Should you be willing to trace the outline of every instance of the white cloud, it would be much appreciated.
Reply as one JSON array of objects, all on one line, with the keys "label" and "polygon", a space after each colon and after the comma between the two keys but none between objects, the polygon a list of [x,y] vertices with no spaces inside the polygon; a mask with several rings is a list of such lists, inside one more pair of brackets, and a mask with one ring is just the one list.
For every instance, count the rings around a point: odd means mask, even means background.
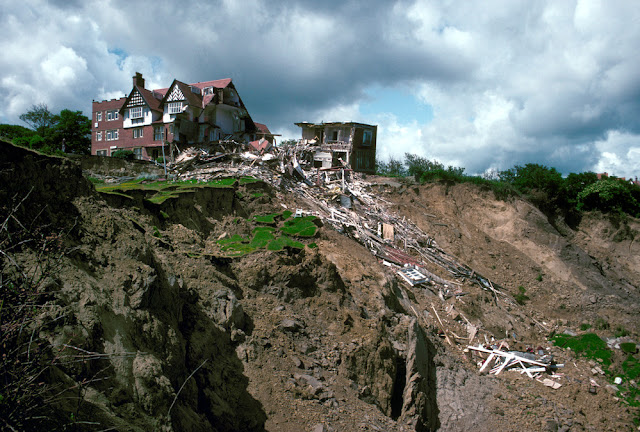
[{"label": "white cloud", "polygon": [[[167,87],[173,78],[189,82],[232,76],[255,121],[267,123],[274,133],[300,135],[293,122],[321,120],[360,121],[379,124],[378,146],[382,157],[408,151],[466,167],[468,172],[481,172],[489,167],[506,168],[531,161],[553,166],[566,173],[607,166],[626,172],[635,169],[636,143],[612,150],[606,146],[633,141],[640,131],[640,61],[636,50],[640,43],[640,8],[631,0],[524,1],[442,2],[427,0],[316,2],[308,0],[193,1],[186,6],[178,2],[141,0],[135,6],[144,13],[130,13],[130,3],[123,0],[75,2],[26,0],[11,5],[0,3],[0,24],[4,30],[0,42],[0,122],[19,122],[18,116],[33,104],[44,102],[53,110],[68,108],[89,111],[91,99],[118,97],[130,91],[132,74],[142,72],[149,88]],[[414,87],[415,96],[433,108],[434,119],[421,123],[402,117],[403,110],[389,106],[365,117],[360,115],[360,104],[366,103],[366,89]]]},{"label": "white cloud", "polygon": [[633,134],[614,131],[608,134],[606,139],[598,141],[595,144],[601,155],[600,160],[592,167],[592,171],[599,172],[606,172],[621,177],[634,177],[640,175],[640,134]]}]

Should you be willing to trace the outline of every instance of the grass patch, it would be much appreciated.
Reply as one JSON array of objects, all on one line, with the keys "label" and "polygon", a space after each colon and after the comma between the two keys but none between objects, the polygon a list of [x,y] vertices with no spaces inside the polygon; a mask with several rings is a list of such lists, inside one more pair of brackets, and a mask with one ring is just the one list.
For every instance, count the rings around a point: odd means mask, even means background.
[{"label": "grass patch", "polygon": [[180,193],[181,192],[193,192],[195,188],[216,187],[232,187],[238,180],[234,178],[223,178],[207,182],[200,182],[196,180],[192,180],[176,182],[172,181],[150,181],[143,179],[136,179],[117,184],[108,184],[100,183],[95,185],[97,192],[109,192],[135,190],[163,192],[165,193],[170,192]]},{"label": "grass patch", "polygon": [[514,298],[518,304],[523,305],[530,299],[526,294],[526,290],[523,286],[519,286],[518,289],[519,293],[514,296]]},{"label": "grass patch", "polygon": [[630,342],[620,343],[620,347],[623,352],[632,354],[636,353],[637,349],[637,347],[635,343]]},{"label": "grass patch", "polygon": [[591,324],[585,323],[584,323],[580,325],[580,329],[581,331],[585,331],[591,328],[592,327]]},{"label": "grass patch", "polygon": [[261,181],[261,180],[255,178],[250,176],[244,176],[239,179],[239,183],[242,185],[246,184],[257,183]]},{"label": "grass patch", "polygon": [[599,317],[600,318],[597,318],[594,324],[594,327],[598,330],[607,330],[610,328],[610,324],[605,320],[603,318]]},{"label": "grass patch", "polygon": [[[305,237],[311,237],[315,235],[318,228],[314,222],[316,216],[309,216],[301,218],[291,218],[293,213],[287,210],[282,213],[276,213],[254,216],[250,219],[257,224],[266,224],[272,226],[258,226],[252,231],[252,235],[250,239],[237,234],[231,237],[219,240],[217,242],[223,252],[232,257],[239,257],[259,249],[265,248],[270,251],[280,251],[287,247],[297,249],[304,249],[305,244],[292,238],[292,236]],[[280,218],[285,221],[280,228],[276,228]],[[308,246],[311,248],[318,247],[314,242]]]},{"label": "grass patch", "polygon": [[569,348],[578,354],[588,358],[595,360],[608,367],[611,363],[612,352],[607,346],[606,342],[594,333],[587,333],[579,336],[572,336],[564,334],[557,334],[551,339],[555,345],[564,348]]},{"label": "grass patch", "polygon": [[313,221],[317,218],[314,216],[304,216],[306,217],[296,218],[289,220],[285,221],[284,225],[280,230],[285,233],[290,235],[294,235],[302,237],[313,237],[316,233],[318,228]]},{"label": "grass patch", "polygon": [[254,216],[253,220],[259,223],[269,224],[273,224],[276,222],[276,218],[282,215],[279,213],[273,213],[273,214]]},{"label": "grass patch", "polygon": [[[618,374],[624,382],[618,386],[619,391],[617,395],[619,397],[626,401],[631,407],[640,407],[640,389],[635,385],[631,385],[630,381],[632,380],[636,381],[640,375],[640,362],[633,355],[629,355],[623,362],[621,366],[622,373]],[[636,418],[633,420],[640,424],[640,412],[636,412]]]},{"label": "grass patch", "polygon": [[267,247],[268,250],[273,251],[279,251],[284,249],[284,247],[290,247],[298,249],[303,249],[305,245],[300,242],[293,240],[289,237],[284,235],[282,235],[272,241],[271,241]]}]

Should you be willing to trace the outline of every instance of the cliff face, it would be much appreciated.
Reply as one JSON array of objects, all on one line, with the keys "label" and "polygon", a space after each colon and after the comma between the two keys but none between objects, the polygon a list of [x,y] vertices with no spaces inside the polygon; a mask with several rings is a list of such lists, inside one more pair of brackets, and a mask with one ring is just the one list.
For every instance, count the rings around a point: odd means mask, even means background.
[{"label": "cliff face", "polygon": [[[97,194],[75,164],[2,144],[0,148],[0,189],[3,310],[3,340],[17,362],[2,361],[4,388],[17,395],[0,405],[6,426],[29,428],[46,421],[49,429],[202,431],[401,430],[540,430],[550,421],[579,430],[606,425],[614,431],[628,424],[631,416],[605,391],[592,396],[578,381],[590,366],[575,359],[576,369],[566,372],[577,380],[556,391],[522,376],[482,376],[463,354],[467,325],[461,316],[476,325],[483,336],[501,338],[510,333],[527,345],[547,344],[542,326],[558,330],[604,317],[612,327],[622,326],[637,337],[638,258],[637,221],[628,220],[617,226],[595,214],[584,219],[579,231],[559,233],[526,201],[498,202],[485,192],[464,186],[374,186],[370,192],[383,195],[399,214],[411,219],[448,251],[514,295],[523,284],[531,300],[523,307],[496,302],[479,286],[459,280],[464,296],[441,299],[436,291],[405,285],[363,246],[329,228],[320,228],[311,247],[261,250],[233,259],[222,254],[217,240],[252,233],[251,217],[304,207],[304,201],[262,183],[235,184],[226,188],[188,191],[158,205],[133,192],[128,196]],[[25,298],[15,286],[34,292]],[[39,384],[43,391],[33,392],[30,383]],[[430,270],[444,278],[448,276],[435,268]],[[32,410],[17,409],[19,402]]]}]

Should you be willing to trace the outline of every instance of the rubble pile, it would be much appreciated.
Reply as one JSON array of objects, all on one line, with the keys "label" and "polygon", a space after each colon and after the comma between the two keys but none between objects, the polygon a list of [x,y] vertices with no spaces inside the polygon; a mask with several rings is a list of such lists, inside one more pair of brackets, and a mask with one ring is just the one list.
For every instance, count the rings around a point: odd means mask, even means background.
[{"label": "rubble pile", "polygon": [[[245,144],[230,141],[212,148],[189,148],[179,154],[169,168],[177,180],[211,181],[223,176],[232,175],[239,178],[249,176],[262,180],[275,188],[295,195],[307,208],[296,208],[296,216],[315,215],[341,233],[364,245],[404,283],[411,287],[418,286],[428,289],[440,298],[446,316],[453,319],[444,323],[432,305],[442,337],[451,345],[465,340],[471,345],[482,324],[473,324],[452,304],[443,303],[449,298],[458,299],[465,295],[463,286],[466,282],[475,283],[492,296],[496,305],[501,304],[507,307],[516,307],[516,301],[500,287],[439,247],[436,241],[410,220],[399,216],[389,209],[391,203],[370,192],[372,185],[361,173],[356,172],[340,158],[333,159],[337,166],[322,168],[314,165],[314,156],[318,147],[314,141],[302,140],[295,144],[282,147],[270,147],[270,151],[258,151]],[[425,319],[410,305],[406,305],[420,321]],[[548,331],[545,325],[532,318],[541,331]],[[455,332],[466,332],[467,336],[458,336]],[[450,275],[446,279],[436,273]]]}]

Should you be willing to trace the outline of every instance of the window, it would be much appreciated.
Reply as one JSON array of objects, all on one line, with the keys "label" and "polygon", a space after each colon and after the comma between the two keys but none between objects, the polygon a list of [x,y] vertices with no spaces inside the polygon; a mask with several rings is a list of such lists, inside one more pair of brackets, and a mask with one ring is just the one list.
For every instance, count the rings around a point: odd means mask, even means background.
[{"label": "window", "polygon": [[365,146],[370,146],[372,143],[372,131],[370,130],[364,130],[363,132],[363,136],[362,145]]},{"label": "window", "polygon": [[157,126],[155,127],[154,128],[154,140],[157,141],[163,141],[164,139],[164,126]]},{"label": "window", "polygon": [[107,116],[107,121],[117,120],[118,118],[118,110],[108,110],[107,113],[106,118]]},{"label": "window", "polygon": [[213,141],[218,140],[218,135],[217,130],[213,129],[215,130],[210,130],[209,135],[209,141]]},{"label": "window", "polygon": [[96,141],[101,141],[102,139],[102,133],[101,131],[96,133]]},{"label": "window", "polygon": [[176,132],[173,131],[175,130],[174,125],[175,124],[171,124],[169,127],[169,130],[172,135]]},{"label": "window", "polygon": [[338,141],[338,130],[334,130],[333,132],[332,130],[332,136],[331,140],[334,141]]},{"label": "window", "polygon": [[96,121],[102,121],[102,112],[100,111],[96,113]]},{"label": "window", "polygon": [[174,114],[181,113],[182,111],[182,107],[183,103],[181,101],[179,102],[173,102],[169,103],[168,108],[168,113],[170,114]]},{"label": "window", "polygon": [[202,142],[204,141],[205,137],[205,125],[200,125],[199,130],[199,141]]},{"label": "window", "polygon": [[143,118],[143,107],[134,107],[129,109],[129,115],[130,119],[134,119]]},{"label": "window", "polygon": [[133,137],[134,139],[138,138],[142,138],[143,136],[143,128],[137,128],[133,129]]},{"label": "window", "polygon": [[115,130],[110,130],[106,131],[106,140],[109,141],[118,140],[118,137],[119,133],[118,129],[113,129]]},{"label": "window", "polygon": [[213,93],[213,87],[205,87],[203,91],[204,93],[204,95],[212,95]]},{"label": "window", "polygon": [[96,153],[97,156],[107,156],[107,150],[97,150]]},{"label": "window", "polygon": [[137,159],[141,160],[142,158],[142,148],[140,147],[133,149],[134,157]]}]

